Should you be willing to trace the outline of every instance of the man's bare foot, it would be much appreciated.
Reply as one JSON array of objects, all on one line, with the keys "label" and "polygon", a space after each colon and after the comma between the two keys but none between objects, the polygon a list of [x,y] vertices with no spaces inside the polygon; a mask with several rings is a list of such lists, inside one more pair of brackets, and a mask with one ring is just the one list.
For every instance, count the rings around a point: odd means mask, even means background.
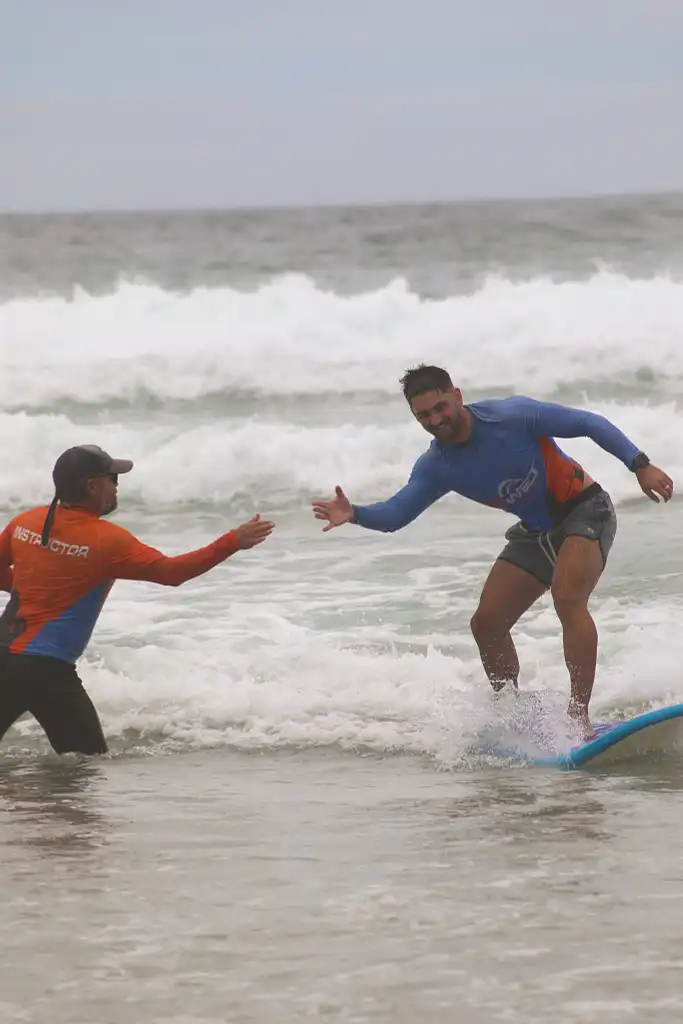
[{"label": "man's bare foot", "polygon": [[517,696],[519,692],[517,681],[504,681],[490,684],[492,687],[492,694],[494,699],[498,698],[504,695],[508,698],[511,696]]},{"label": "man's bare foot", "polygon": [[576,727],[580,734],[581,740],[584,743],[596,738],[596,734],[590,721],[587,708],[578,706],[570,702],[567,712],[569,717]]}]

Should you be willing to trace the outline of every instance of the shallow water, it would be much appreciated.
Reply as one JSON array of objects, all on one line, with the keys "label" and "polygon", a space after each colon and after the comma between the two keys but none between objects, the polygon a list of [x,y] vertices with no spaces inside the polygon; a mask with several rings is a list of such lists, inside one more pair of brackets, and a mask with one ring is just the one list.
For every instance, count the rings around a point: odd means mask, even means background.
[{"label": "shallow water", "polygon": [[[533,732],[539,707],[552,742],[565,743],[567,683],[557,619],[547,597],[516,628],[523,700],[516,711],[492,701],[468,627],[481,587],[511,518],[449,495],[400,533],[385,537],[351,528],[322,535],[309,506],[340,483],[357,503],[387,497],[402,485],[428,439],[409,416],[397,382],[406,367],[423,359],[447,365],[469,399],[516,392],[571,403],[607,414],[681,484],[683,282],[680,276],[680,197],[547,204],[487,204],[282,213],[0,218],[2,297],[0,301],[0,507],[5,523],[21,507],[49,500],[51,463],[69,444],[93,442],[137,463],[120,487],[119,523],[170,554],[199,546],[258,511],[278,520],[270,541],[177,590],[118,582],[80,668],[100,712],[113,754],[90,764],[53,756],[33,721],[18,722],[0,748],[0,847],[5,883],[1,908],[0,1021],[36,1024],[213,1024],[220,1021],[477,1022],[680,1021],[683,938],[680,798],[683,758],[676,755],[604,773],[541,771],[474,758],[472,748],[497,716],[514,715]],[[682,700],[683,533],[678,506],[648,503],[625,468],[583,437],[561,442],[612,494],[620,521],[615,546],[591,604],[601,636],[593,717],[609,721]]]},{"label": "shallow water", "polygon": [[120,758],[93,764],[60,763],[48,756],[26,763],[4,759],[0,776],[0,839],[4,853],[5,894],[0,924],[13,952],[2,968],[2,1020],[62,1024],[156,1022],[284,1022],[312,1018],[361,1022],[459,1019],[469,1021],[576,1021],[640,1019],[675,1021],[683,1009],[679,975],[683,960],[680,803],[682,762],[607,775],[493,768],[440,773],[427,758],[346,754],[330,751],[243,754],[218,750],[184,755]]}]

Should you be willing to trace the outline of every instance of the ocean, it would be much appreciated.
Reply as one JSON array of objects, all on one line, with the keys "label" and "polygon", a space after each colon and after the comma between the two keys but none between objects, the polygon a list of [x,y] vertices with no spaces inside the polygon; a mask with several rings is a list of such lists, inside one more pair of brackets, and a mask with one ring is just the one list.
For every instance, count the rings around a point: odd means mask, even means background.
[{"label": "ocean", "polygon": [[[591,409],[609,417],[679,483],[683,467],[683,195],[533,202],[494,202],[306,210],[4,216],[0,218],[0,511],[4,523],[21,508],[50,501],[53,460],[71,444],[95,443],[136,465],[120,482],[116,521],[170,555],[201,546],[258,511],[278,524],[270,540],[178,589],[118,581],[79,668],[102,719],[112,753],[103,759],[57,758],[32,719],[19,721],[0,746],[0,838],[5,896],[1,903],[0,1020],[35,1024],[280,1024],[309,1019],[371,1024],[624,1021],[679,1022],[683,1013],[682,756],[605,771],[557,772],[478,757],[475,741],[494,719],[520,712],[492,699],[468,626],[481,587],[513,518],[450,494],[397,534],[381,535],[350,526],[323,533],[309,506],[341,486],[357,504],[388,497],[403,484],[430,438],[412,419],[398,385],[404,369],[423,361],[446,366],[467,401],[516,393]],[[591,605],[601,636],[592,720],[612,720],[682,700],[683,527],[676,497],[667,505],[649,502],[625,467],[585,438],[561,442],[612,495],[620,521],[615,545]],[[523,703],[561,735],[568,688],[558,621],[546,597],[516,627]]]}]

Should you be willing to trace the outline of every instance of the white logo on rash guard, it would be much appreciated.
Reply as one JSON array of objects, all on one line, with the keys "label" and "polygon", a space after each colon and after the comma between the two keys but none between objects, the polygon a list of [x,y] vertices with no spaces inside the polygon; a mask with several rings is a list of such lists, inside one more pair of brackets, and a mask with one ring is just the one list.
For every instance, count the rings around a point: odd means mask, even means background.
[{"label": "white logo on rash guard", "polygon": [[[54,539],[49,539],[47,547],[53,552],[78,557],[83,557],[87,558],[89,553],[89,546],[81,546],[77,544],[70,544]],[[34,545],[41,545],[41,535],[24,527],[16,526],[13,532],[13,537],[17,540]]]},{"label": "white logo on rash guard", "polygon": [[533,462],[525,478],[515,478],[502,481],[499,485],[498,490],[499,496],[505,504],[512,505],[526,496],[532,490],[538,479],[539,473]]}]

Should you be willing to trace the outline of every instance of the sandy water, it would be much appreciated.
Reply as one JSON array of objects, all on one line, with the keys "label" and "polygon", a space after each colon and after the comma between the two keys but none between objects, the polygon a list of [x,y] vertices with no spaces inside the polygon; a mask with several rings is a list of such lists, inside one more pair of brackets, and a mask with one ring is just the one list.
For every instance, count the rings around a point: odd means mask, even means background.
[{"label": "sandy water", "polygon": [[[21,721],[0,749],[0,837],[4,874],[0,1008],[3,1021],[201,1024],[218,1021],[473,1021],[681,1020],[680,755],[603,774],[547,772],[480,761],[471,746],[502,708],[493,706],[467,626],[480,588],[511,519],[450,496],[396,536],[346,529],[322,536],[308,506],[339,483],[359,502],[388,496],[403,483],[428,438],[409,418],[396,382],[406,366],[423,359],[447,364],[470,399],[517,391],[605,412],[678,481],[680,475],[683,285],[680,275],[680,197],[572,204],[492,204],[365,211],[3,218],[0,415],[2,515],[49,498],[50,465],[68,444],[93,441],[137,463],[121,490],[117,520],[169,554],[201,545],[258,509],[279,522],[271,542],[176,590],[123,582],[116,585],[80,669],[111,743],[112,757],[87,763],[53,757],[33,722]],[[664,508],[647,503],[624,468],[587,440],[563,443],[611,491],[619,517],[618,539],[592,605],[602,638],[593,717],[607,721],[683,699],[681,620],[683,537],[676,499]],[[560,742],[567,685],[553,606],[542,600],[516,630],[525,694],[535,695]]]}]

